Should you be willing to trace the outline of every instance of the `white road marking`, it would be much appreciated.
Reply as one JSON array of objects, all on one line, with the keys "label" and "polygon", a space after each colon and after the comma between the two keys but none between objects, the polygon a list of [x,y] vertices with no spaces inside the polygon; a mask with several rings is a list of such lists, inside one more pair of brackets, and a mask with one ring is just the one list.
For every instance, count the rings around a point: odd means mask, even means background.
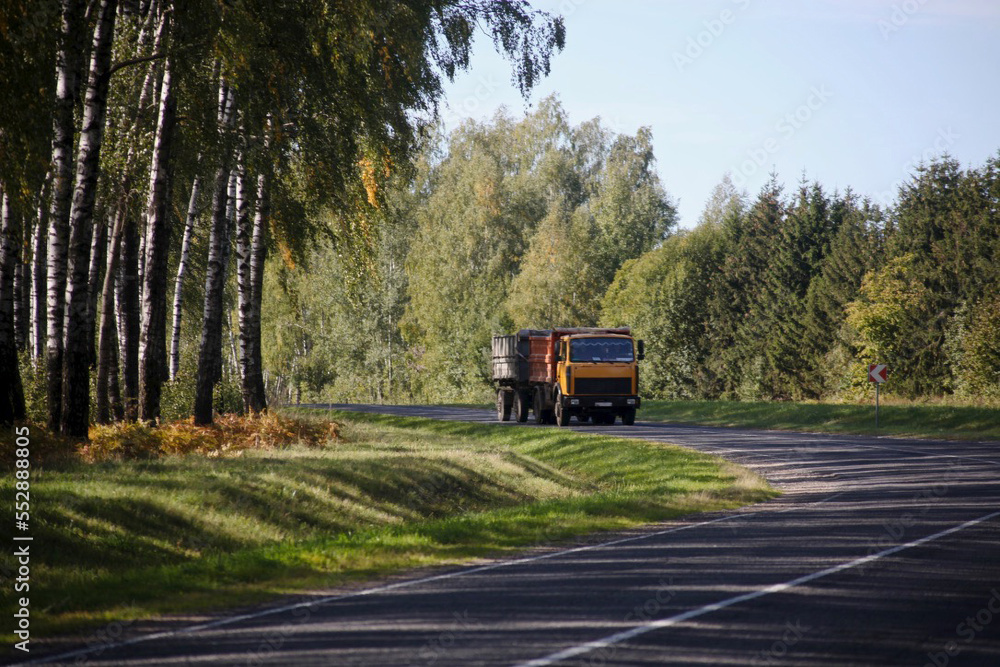
[{"label": "white road marking", "polygon": [[518,664],[516,667],[545,667],[576,656],[620,643],[655,630],[669,627],[740,603],[749,601],[775,593],[779,593],[824,577],[871,562],[913,547],[919,546],[1000,516],[999,511],[972,520],[926,537],[845,563],[809,574],[789,581],[769,586],[750,593],[737,596],[666,618],[650,622],[594,641],[568,648],[541,658]]},{"label": "white road marking", "polygon": [[[631,536],[593,545],[589,545],[475,567],[414,580],[409,580],[349,593],[329,596],[317,599],[215,620],[178,629],[144,635],[116,643],[80,649],[19,664],[25,665],[42,664],[60,661],[156,640],[185,635],[249,620],[257,619],[308,607],[314,607],[336,601],[366,596],[424,584],[552,558],[565,555],[589,551],[655,537],[739,518],[760,514],[770,510],[759,510],[751,512],[743,512],[696,523],[688,524],[646,534]],[[841,494],[812,503],[804,507],[820,504]]]}]

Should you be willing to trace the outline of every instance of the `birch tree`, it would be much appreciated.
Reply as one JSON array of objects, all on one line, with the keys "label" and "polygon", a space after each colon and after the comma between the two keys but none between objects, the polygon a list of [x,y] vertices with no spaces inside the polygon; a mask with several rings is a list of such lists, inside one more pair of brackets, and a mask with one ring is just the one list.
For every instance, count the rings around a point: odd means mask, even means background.
[{"label": "birch tree", "polygon": [[61,414],[61,430],[72,437],[86,438],[89,425],[89,370],[93,343],[89,320],[89,293],[90,261],[100,152],[104,134],[111,51],[117,12],[117,0],[101,0],[95,28],[77,159],[75,183],[70,220],[66,306],[66,333],[63,369],[63,403]]},{"label": "birch tree", "polygon": [[162,384],[166,376],[166,351],[165,336],[169,230],[168,199],[168,166],[174,131],[176,107],[173,84],[172,59],[168,56],[164,63],[156,134],[150,169],[150,177],[146,210],[145,255],[142,285],[142,317],[139,347],[140,366],[139,405],[139,418],[152,425],[159,419]]},{"label": "birch tree", "polygon": [[[159,97],[162,86],[162,50],[168,27],[168,15],[157,0],[153,0],[139,16],[142,25],[132,43],[123,45],[124,52],[135,57],[115,65],[118,69],[130,65],[146,64],[144,71],[140,69],[115,81],[117,89],[117,114],[111,125],[121,128],[112,141],[119,153],[121,176],[110,189],[108,207],[112,241],[108,244],[106,270],[113,273],[110,285],[106,278],[103,284],[98,341],[98,369],[97,408],[99,421],[112,414],[134,420],[138,417],[140,308],[139,254],[138,203],[142,194],[135,184],[140,181],[140,156],[144,153],[143,138],[145,133],[155,134]],[[120,392],[119,384],[121,377],[124,381]],[[112,348],[119,346],[120,354]]]},{"label": "birch tree", "polygon": [[213,389],[221,374],[221,359],[222,303],[229,246],[229,228],[227,212],[231,201],[230,184],[233,175],[229,168],[230,157],[226,146],[233,122],[235,110],[234,92],[224,78],[220,78],[218,113],[218,140],[222,148],[220,163],[216,169],[211,210],[211,227],[209,243],[208,266],[205,283],[203,315],[196,381],[196,392],[193,410],[195,424],[210,424],[213,420]]},{"label": "birch tree", "polygon": [[63,341],[68,240],[73,171],[71,159],[75,133],[74,106],[77,94],[78,66],[80,56],[77,49],[76,35],[85,4],[82,0],[63,0],[59,43],[56,62],[56,95],[53,114],[52,149],[52,188],[47,255],[47,321],[46,344],[48,423],[50,430],[57,431],[61,428],[63,364]]},{"label": "birch tree", "polygon": [[175,278],[171,330],[171,340],[169,374],[170,380],[175,380],[179,371],[180,359],[181,325],[183,308],[182,297],[182,290],[190,257],[191,239],[198,210],[198,202],[201,186],[200,177],[196,175],[193,181],[191,191],[181,246],[180,257]]},{"label": "birch tree", "polygon": [[48,220],[46,205],[46,200],[48,178],[45,183],[38,199],[36,224],[34,230],[32,242],[31,329],[31,339],[30,343],[31,355],[36,362],[45,356],[46,299],[47,245]]},{"label": "birch tree", "polygon": [[0,196],[0,374],[4,379],[3,386],[0,390],[0,424],[9,425],[16,419],[23,419],[25,415],[24,399],[17,359],[17,352],[14,337],[13,299],[14,295],[14,273],[16,269],[16,252],[20,245],[21,232],[16,213],[11,207],[11,198],[4,188]]}]

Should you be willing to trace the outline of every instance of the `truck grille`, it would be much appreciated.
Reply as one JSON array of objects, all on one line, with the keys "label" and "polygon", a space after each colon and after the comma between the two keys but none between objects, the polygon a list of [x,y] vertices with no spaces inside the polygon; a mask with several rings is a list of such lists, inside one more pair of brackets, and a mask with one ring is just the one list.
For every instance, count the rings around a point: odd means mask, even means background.
[{"label": "truck grille", "polygon": [[631,378],[586,378],[576,377],[574,388],[576,394],[595,394],[618,395],[628,395],[632,393],[632,385]]}]

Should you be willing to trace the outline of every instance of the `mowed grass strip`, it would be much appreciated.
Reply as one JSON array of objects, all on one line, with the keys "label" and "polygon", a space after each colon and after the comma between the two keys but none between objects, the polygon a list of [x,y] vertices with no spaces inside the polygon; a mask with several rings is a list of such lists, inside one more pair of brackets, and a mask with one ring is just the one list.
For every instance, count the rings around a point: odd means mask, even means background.
[{"label": "mowed grass strip", "polygon": [[1000,407],[939,404],[890,403],[881,405],[879,411],[879,430],[875,429],[874,405],[818,403],[699,401],[671,401],[645,400],[637,417],[641,421],[672,422],[716,426],[872,435],[891,435],[927,438],[978,440],[1000,440]]},{"label": "mowed grass strip", "polygon": [[[554,544],[588,532],[621,529],[703,511],[733,508],[777,495],[760,477],[725,461],[673,446],[558,430],[519,428],[338,412],[332,417],[342,424],[341,437],[322,446],[247,451],[224,457],[193,454],[140,461],[73,463],[32,471],[32,638],[84,631],[112,620],[133,619],[164,613],[215,609],[253,603],[296,591],[329,587],[422,565],[454,563],[513,553],[535,545]],[[304,419],[330,418],[329,412],[296,411]],[[2,615],[11,618],[13,599],[4,595]],[[14,496],[10,478],[0,481],[4,497]]]}]

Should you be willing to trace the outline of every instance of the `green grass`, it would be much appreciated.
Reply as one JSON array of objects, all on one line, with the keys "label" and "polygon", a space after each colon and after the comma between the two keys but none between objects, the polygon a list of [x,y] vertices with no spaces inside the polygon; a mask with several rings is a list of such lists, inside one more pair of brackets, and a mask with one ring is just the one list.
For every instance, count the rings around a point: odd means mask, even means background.
[{"label": "green grass", "polygon": [[669,401],[645,400],[638,416],[640,420],[751,428],[856,434],[874,434],[951,439],[1000,440],[1000,408],[962,405],[894,403],[880,405],[878,432],[874,424],[874,405],[819,403],[697,401]]},{"label": "green grass", "polygon": [[[376,577],[406,568],[511,554],[535,545],[556,543],[589,532],[621,529],[702,511],[732,508],[776,495],[759,477],[720,459],[666,445],[551,429],[524,429],[342,412],[334,417],[344,423],[342,439],[320,447],[249,451],[228,458],[193,455],[33,470],[31,592],[33,638],[80,631],[109,621],[254,603],[288,593]],[[11,475],[0,482],[4,498],[13,498]],[[11,618],[13,599],[4,595],[0,615]]]}]

